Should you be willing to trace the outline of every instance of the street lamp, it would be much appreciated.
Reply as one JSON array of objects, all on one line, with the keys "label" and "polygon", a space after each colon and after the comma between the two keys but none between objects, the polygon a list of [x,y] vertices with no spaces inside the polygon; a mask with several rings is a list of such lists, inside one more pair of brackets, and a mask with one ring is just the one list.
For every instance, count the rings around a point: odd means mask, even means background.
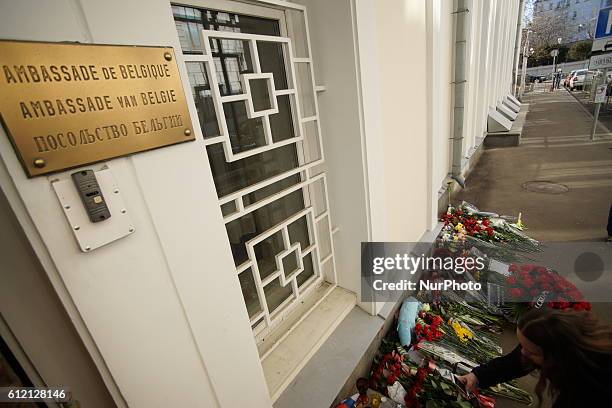
[{"label": "street lamp", "polygon": [[[528,29],[526,33],[525,44],[523,50],[523,62],[521,76],[521,83],[519,89],[519,99],[522,99],[523,94],[525,89],[526,73],[527,64],[529,55],[533,53],[534,49],[529,47],[529,35],[532,31]],[[529,50],[529,54],[528,56],[527,50]]]},{"label": "street lamp", "polygon": [[[556,72],[556,58],[559,52],[558,48],[557,50],[552,50],[553,60],[553,67],[552,71],[553,77],[553,87],[554,85],[554,76]],[[558,37],[557,40],[558,45],[560,45],[562,42],[562,37]]]}]

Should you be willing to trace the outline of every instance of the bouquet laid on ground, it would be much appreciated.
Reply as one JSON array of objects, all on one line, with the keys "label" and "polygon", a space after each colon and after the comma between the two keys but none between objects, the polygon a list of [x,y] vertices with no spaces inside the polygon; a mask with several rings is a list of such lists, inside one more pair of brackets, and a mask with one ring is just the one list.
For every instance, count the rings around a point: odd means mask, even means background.
[{"label": "bouquet laid on ground", "polygon": [[476,247],[488,255],[497,259],[510,261],[524,259],[526,254],[540,251],[540,243],[523,233],[524,228],[520,214],[514,222],[508,217],[504,217],[494,213],[480,211],[474,205],[464,202],[458,207],[450,206],[440,220],[445,223],[440,236],[442,242],[465,243],[464,248]]},{"label": "bouquet laid on ground", "polygon": [[398,403],[410,408],[431,407],[467,408],[472,406],[467,399],[462,396],[460,388],[455,384],[452,374],[446,370],[440,369],[434,364],[425,359],[418,363],[411,360],[404,349],[391,339],[387,338],[383,340],[380,354],[375,358],[370,379],[370,386]]},{"label": "bouquet laid on ground", "polygon": [[[553,271],[533,264],[530,257],[541,251],[540,243],[525,234],[520,214],[516,219],[482,211],[464,201],[459,207],[452,207],[440,218],[445,224],[436,243],[432,259],[485,258],[484,264],[469,266],[455,262],[450,272],[454,280],[462,284],[460,290],[433,290],[419,293],[409,307],[403,304],[399,332],[392,330],[384,340],[372,367],[370,378],[371,387],[408,407],[465,407],[474,406],[492,408],[495,404],[494,396],[504,397],[526,404],[531,404],[533,400],[529,393],[517,387],[514,381],[496,385],[467,396],[456,383],[455,373],[460,375],[470,372],[474,367],[502,355],[498,335],[503,331],[504,317],[513,316],[512,320],[526,308],[544,305],[558,309],[590,310],[590,305],[574,285]],[[437,266],[426,266],[420,278],[430,282],[438,282],[448,277],[448,268]],[[456,266],[465,266],[461,272]],[[474,282],[482,283],[477,289]],[[510,316],[507,307],[512,309]]]},{"label": "bouquet laid on ground", "polygon": [[392,330],[383,341],[381,347],[372,367],[370,378],[370,387],[409,407],[494,407],[495,402],[492,396],[502,396],[527,404],[532,402],[529,394],[509,383],[475,393],[469,397],[461,392],[461,388],[456,383],[453,373],[464,374],[479,364],[501,355],[502,350],[497,344],[498,338],[486,328],[490,324],[494,326],[499,324],[500,318],[461,302],[444,301],[436,304],[419,304],[419,311],[414,316],[415,322],[411,344],[406,347],[401,346],[397,332]]},{"label": "bouquet laid on ground", "polygon": [[418,344],[421,340],[434,341],[439,339],[443,336],[444,332],[440,327],[443,322],[443,318],[430,312],[430,305],[425,304],[422,309],[418,314],[415,323],[414,331],[416,336],[416,340],[412,345]]},{"label": "bouquet laid on ground", "polygon": [[514,309],[519,313],[528,308],[545,306],[556,309],[591,310],[591,304],[585,301],[582,293],[578,290],[574,284],[568,281],[563,277],[544,267],[533,264],[511,264],[509,270],[512,274],[505,279],[506,287],[507,300]]}]

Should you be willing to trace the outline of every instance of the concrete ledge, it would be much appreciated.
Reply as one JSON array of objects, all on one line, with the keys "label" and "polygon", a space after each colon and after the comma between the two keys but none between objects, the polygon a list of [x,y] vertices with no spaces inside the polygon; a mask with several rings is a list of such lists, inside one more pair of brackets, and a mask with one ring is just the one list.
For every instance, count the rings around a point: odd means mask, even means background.
[{"label": "concrete ledge", "polygon": [[[372,348],[375,353],[384,334],[385,320],[378,316],[371,316],[356,305],[352,310],[305,366],[297,377],[293,380],[274,404],[274,408],[284,408],[329,407],[336,402],[338,396],[345,392],[348,396],[354,383],[349,381],[356,371],[368,372],[371,360],[364,358]],[[363,374],[357,373],[356,378]]]},{"label": "concrete ledge", "polygon": [[506,132],[488,132],[484,142],[485,148],[513,147],[519,145],[522,133],[529,107],[529,104],[523,103],[519,113],[514,121],[510,130]]}]

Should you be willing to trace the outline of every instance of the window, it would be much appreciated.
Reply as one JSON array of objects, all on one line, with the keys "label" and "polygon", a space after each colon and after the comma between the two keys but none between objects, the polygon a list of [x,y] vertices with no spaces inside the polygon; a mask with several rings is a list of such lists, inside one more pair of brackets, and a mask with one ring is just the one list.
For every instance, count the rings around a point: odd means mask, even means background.
[{"label": "window", "polygon": [[264,336],[311,290],[325,279],[335,281],[333,253],[321,140],[317,106],[303,12],[288,9],[278,19],[174,5],[172,9],[216,189],[245,303],[255,335]]}]

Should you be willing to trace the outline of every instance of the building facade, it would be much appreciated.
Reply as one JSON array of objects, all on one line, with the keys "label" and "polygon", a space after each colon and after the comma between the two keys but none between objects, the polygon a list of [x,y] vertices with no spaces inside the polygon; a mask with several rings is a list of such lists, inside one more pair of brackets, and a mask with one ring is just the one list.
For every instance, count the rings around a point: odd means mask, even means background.
[{"label": "building facade", "polygon": [[595,30],[596,22],[599,10],[603,0],[535,0],[533,4],[533,13],[534,17],[543,16],[553,19],[558,19],[559,34],[563,43],[570,43],[583,40],[593,39]]},{"label": "building facade", "polygon": [[[489,116],[513,90],[522,2],[515,0],[384,0],[301,0],[297,1],[169,0],[28,0],[17,2],[1,1],[0,40],[14,40],[173,47],[196,140],[29,178],[4,128],[0,132],[0,200],[3,231],[0,334],[19,371],[34,385],[69,385],[76,400],[86,407],[166,407],[178,404],[193,407],[280,406],[329,339],[347,319],[361,319],[379,331],[395,305],[361,300],[360,243],[368,241],[419,241],[436,232],[438,216],[452,177],[462,179],[483,145]],[[105,194],[119,193],[131,222],[129,235],[92,250],[80,246],[79,236],[90,228],[72,225],[59,191],[69,184],[72,173],[86,169],[106,178]],[[345,378],[328,379],[319,373],[329,389],[311,390],[315,395],[335,395],[364,356],[365,348],[343,364],[349,371]]]}]

